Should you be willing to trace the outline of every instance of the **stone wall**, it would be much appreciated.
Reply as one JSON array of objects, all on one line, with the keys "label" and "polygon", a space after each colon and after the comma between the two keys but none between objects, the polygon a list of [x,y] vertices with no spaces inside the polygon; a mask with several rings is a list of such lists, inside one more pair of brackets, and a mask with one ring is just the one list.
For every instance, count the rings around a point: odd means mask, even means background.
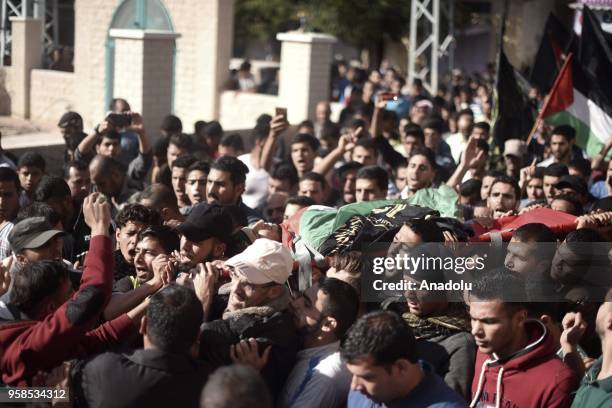
[{"label": "stone wall", "polygon": [[31,71],[31,90],[30,94],[31,106],[30,118],[35,122],[44,123],[55,124],[64,112],[71,110],[76,109],[75,76],[73,72],[64,72],[49,70],[36,69]]},{"label": "stone wall", "polygon": [[83,117],[86,126],[93,126],[101,120],[108,108],[105,104],[105,81],[106,75],[105,70],[106,56],[105,49],[109,29],[114,11],[121,2],[120,0],[104,0],[100,1],[80,0],[75,0],[75,50],[74,61],[76,85],[75,90],[77,97],[77,109]]},{"label": "stone wall", "polygon": [[0,67],[0,115],[11,115],[11,94],[13,91],[11,88],[11,74],[12,70],[10,66],[6,66],[4,67]]},{"label": "stone wall", "polygon": [[224,129],[230,130],[239,129],[250,129],[254,127],[256,120],[261,114],[266,113],[273,116],[275,112],[275,107],[280,106],[278,96],[250,93],[246,93],[231,91],[226,91],[221,94],[220,101],[220,122]]},{"label": "stone wall", "polygon": [[[218,93],[226,79],[232,45],[233,21],[233,0],[165,0],[175,32],[181,35],[176,42],[176,59],[174,69],[174,111],[184,122],[186,131],[190,131],[197,119],[211,120],[218,116]],[[89,0],[75,0],[75,73],[77,80],[78,107],[83,114],[84,120],[90,125],[104,114],[108,107],[104,105],[106,72],[105,67],[105,46],[114,11],[122,1],[118,0],[102,0],[94,2]],[[120,93],[113,97],[121,97]]]}]

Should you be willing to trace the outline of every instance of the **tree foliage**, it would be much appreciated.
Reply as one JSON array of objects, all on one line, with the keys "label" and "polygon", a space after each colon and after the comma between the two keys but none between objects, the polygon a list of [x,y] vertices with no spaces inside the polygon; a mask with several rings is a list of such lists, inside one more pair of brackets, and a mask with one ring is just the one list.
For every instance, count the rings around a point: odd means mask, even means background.
[{"label": "tree foliage", "polygon": [[297,24],[297,4],[301,1],[297,0],[236,0],[235,5],[235,36],[238,41],[244,41],[250,39],[258,39],[265,40],[275,38],[276,33],[296,28]]},{"label": "tree foliage", "polygon": [[397,40],[409,31],[410,13],[410,2],[405,0],[312,0],[304,2],[303,6],[307,15],[307,21],[315,29],[333,34],[345,42],[358,47],[367,47],[380,42],[386,37]]},{"label": "tree foliage", "polygon": [[274,39],[276,33],[297,28],[299,24],[299,16],[305,16],[307,29],[332,34],[349,44],[359,47],[367,47],[378,43],[386,37],[398,40],[403,35],[409,31],[410,1],[404,0],[236,0],[235,29],[236,41],[240,43],[253,38],[268,40]]}]

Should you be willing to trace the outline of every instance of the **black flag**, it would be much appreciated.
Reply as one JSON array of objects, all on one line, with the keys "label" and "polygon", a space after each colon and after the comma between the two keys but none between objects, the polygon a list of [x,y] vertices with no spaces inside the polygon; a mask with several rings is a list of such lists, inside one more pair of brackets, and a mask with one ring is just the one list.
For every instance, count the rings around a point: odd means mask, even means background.
[{"label": "black flag", "polygon": [[508,60],[503,48],[503,35],[505,31],[505,25],[506,9],[503,15],[500,37],[500,41],[497,60],[497,72],[496,85],[494,93],[494,115],[495,121],[493,127],[493,133],[494,143],[499,147],[499,151],[503,153],[504,143],[506,140],[516,138],[525,140],[529,134],[534,122],[533,112],[527,101],[527,98],[519,86],[515,74],[515,69]]},{"label": "black flag", "polygon": [[550,13],[546,22],[539,48],[531,71],[529,77],[529,82],[538,88],[543,95],[549,92],[556,76],[564,62],[566,53],[575,52],[576,40],[573,31],[567,30],[554,14]]}]

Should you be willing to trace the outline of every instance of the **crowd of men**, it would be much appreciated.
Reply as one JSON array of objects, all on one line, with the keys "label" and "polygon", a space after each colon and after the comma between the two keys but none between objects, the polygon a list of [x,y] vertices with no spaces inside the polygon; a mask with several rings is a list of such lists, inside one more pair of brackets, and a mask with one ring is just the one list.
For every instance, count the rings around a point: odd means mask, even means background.
[{"label": "crowd of men", "polygon": [[[550,129],[543,124],[529,144],[517,138],[495,144],[491,135],[491,76],[454,73],[436,95],[428,95],[418,80],[407,86],[398,71],[386,66],[369,72],[352,68],[340,73],[335,92],[344,106],[337,123],[333,121],[329,102],[319,102],[313,119],[290,125],[282,108],[273,115],[262,114],[249,134],[225,133],[218,122],[196,122],[194,134],[184,134],[180,118],[168,114],[159,129],[144,129],[142,118],[122,99],[113,100],[110,113],[87,135],[78,112],[64,113],[58,124],[66,143],[63,174],[49,172],[43,155],[33,150],[18,157],[0,150],[0,376],[5,387],[57,387],[68,389],[72,406],[155,407],[612,407],[612,292],[592,290],[582,272],[595,256],[581,249],[593,242],[609,242],[612,234],[612,160],[607,160],[612,137],[596,157],[587,157],[576,143],[576,130],[567,124]],[[416,245],[427,242],[452,243],[458,240],[455,228],[481,229],[506,217],[546,208],[576,216],[574,228],[554,231],[543,223],[530,222],[514,229],[502,268],[482,271],[462,300],[452,299],[443,291],[408,290],[399,302],[374,303],[363,298],[362,281],[370,273],[359,250],[339,251],[321,263],[312,262],[312,285],[298,286],[300,267],[282,236],[297,232],[287,226],[314,205],[338,208],[348,204],[389,199],[408,200],[423,190],[452,189],[461,214],[450,227],[422,217],[407,221],[385,241]],[[542,294],[532,302],[516,302],[507,288]],[[415,271],[409,278],[415,282],[444,280],[431,271]],[[543,251],[538,243],[549,243],[553,250]]]}]

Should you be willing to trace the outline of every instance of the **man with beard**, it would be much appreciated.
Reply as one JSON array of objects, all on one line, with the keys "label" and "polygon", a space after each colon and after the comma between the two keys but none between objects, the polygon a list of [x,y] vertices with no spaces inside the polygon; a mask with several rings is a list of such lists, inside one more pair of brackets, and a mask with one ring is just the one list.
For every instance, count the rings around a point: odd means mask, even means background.
[{"label": "man with beard", "polygon": [[216,204],[211,204],[201,203],[194,206],[189,215],[181,225],[177,228],[178,232],[182,235],[180,243],[180,262],[192,268],[201,263],[204,263],[223,258],[232,233],[232,219],[226,207]]},{"label": "man with beard", "polygon": [[513,212],[518,208],[520,197],[520,188],[515,180],[507,176],[500,176],[492,183],[489,195],[487,199],[487,206],[490,210],[494,219],[496,219]]},{"label": "man with beard", "polygon": [[356,319],[359,306],[359,300],[355,289],[349,284],[335,278],[327,278],[308,289],[291,303],[290,309],[301,337],[304,349],[298,352],[296,363],[288,378],[281,396],[281,406],[300,407],[336,407],[343,406],[350,387],[350,374],[340,359],[340,341]]},{"label": "man with beard", "polygon": [[576,135],[576,131],[571,125],[561,125],[554,128],[549,142],[551,151],[551,156],[547,159],[537,164],[539,167],[548,167],[550,164],[557,163],[568,165],[571,160],[575,157],[580,157],[581,151],[575,147]]},{"label": "man with beard", "polygon": [[245,205],[242,200],[242,195],[245,190],[246,176],[249,171],[246,165],[236,157],[222,156],[212,163],[210,171],[207,178],[206,199],[209,204],[218,204],[222,206],[230,206],[235,205],[246,217],[249,225],[254,223],[261,219],[260,215],[253,209]]},{"label": "man with beard", "polygon": [[609,261],[599,242],[604,242],[602,237],[596,230],[588,228],[580,228],[569,233],[561,244],[557,247],[552,260],[550,275],[556,286],[557,294],[572,302],[581,303],[601,299],[605,296],[605,288],[609,287]]},{"label": "man with beard", "polygon": [[[291,273],[293,262],[290,252],[279,243],[261,237],[239,254],[226,261],[222,269],[231,276],[231,283],[218,289],[221,295],[229,289],[229,301],[221,319],[211,321],[203,325],[200,340],[200,358],[216,367],[228,364],[246,354],[255,355],[260,362],[259,369],[273,396],[278,397],[295,361],[298,340],[294,322],[288,310],[290,299],[286,283]],[[211,303],[216,292],[217,281],[219,272],[208,262],[194,278],[194,286],[204,308],[204,315],[208,317]]]},{"label": "man with beard", "polygon": [[[409,290],[404,294],[409,310],[401,316],[411,328],[416,339],[416,350],[419,357],[430,364],[435,372],[441,377],[448,386],[465,398],[469,398],[471,381],[474,372],[475,344],[469,330],[469,320],[463,304],[453,302],[452,294],[434,290],[420,289],[421,283],[445,283],[446,279],[441,269],[420,268],[413,271],[404,273],[404,279],[413,283],[418,290]],[[424,255],[433,258],[435,254],[427,253],[435,247],[421,248],[417,252],[425,249]],[[416,253],[410,254],[416,258]]]},{"label": "man with beard", "polygon": [[551,263],[556,249],[556,238],[552,230],[542,223],[528,223],[518,228],[512,233],[512,237],[508,245],[505,260],[505,267],[524,279],[529,295],[536,301],[552,300],[554,293],[554,283],[550,276]]}]

